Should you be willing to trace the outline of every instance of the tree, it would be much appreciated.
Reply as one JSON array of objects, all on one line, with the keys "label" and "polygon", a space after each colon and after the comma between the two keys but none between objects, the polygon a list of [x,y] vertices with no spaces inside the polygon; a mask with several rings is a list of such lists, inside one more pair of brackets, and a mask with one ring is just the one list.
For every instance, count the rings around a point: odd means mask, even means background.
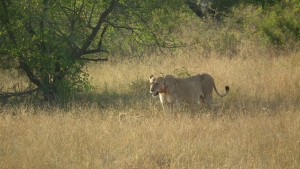
[{"label": "tree", "polygon": [[145,1],[133,0],[105,0],[101,1],[97,0],[90,1],[82,0],[26,0],[22,1],[6,0],[0,0],[0,67],[3,69],[14,68],[23,71],[34,87],[25,91],[18,93],[2,93],[1,96],[13,96],[40,90],[45,100],[61,99],[61,95],[83,90],[88,86],[87,77],[88,75],[82,71],[82,67],[89,61],[107,61],[109,54],[119,47],[120,43],[125,42],[121,45],[151,46],[160,47],[167,47],[172,40],[168,39],[163,34],[157,35],[158,30],[173,20],[160,20],[172,10],[181,10],[182,4],[181,0],[171,2],[156,0]]}]

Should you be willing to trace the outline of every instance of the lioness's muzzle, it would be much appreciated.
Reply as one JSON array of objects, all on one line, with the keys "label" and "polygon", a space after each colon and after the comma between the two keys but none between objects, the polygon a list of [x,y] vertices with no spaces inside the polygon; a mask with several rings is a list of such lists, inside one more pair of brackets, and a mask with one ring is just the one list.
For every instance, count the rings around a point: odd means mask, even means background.
[{"label": "lioness's muzzle", "polygon": [[158,92],[151,92],[150,90],[150,92],[152,95],[154,97],[158,95]]}]

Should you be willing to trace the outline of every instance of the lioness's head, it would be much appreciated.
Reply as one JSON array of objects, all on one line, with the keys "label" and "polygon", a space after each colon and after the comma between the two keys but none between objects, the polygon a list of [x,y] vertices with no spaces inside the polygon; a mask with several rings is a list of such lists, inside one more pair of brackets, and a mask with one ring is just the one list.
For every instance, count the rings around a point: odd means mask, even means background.
[{"label": "lioness's head", "polygon": [[164,78],[162,77],[156,77],[152,75],[151,75],[149,79],[150,83],[150,93],[151,93],[153,97],[157,96],[158,94],[163,92],[165,88],[164,82]]}]

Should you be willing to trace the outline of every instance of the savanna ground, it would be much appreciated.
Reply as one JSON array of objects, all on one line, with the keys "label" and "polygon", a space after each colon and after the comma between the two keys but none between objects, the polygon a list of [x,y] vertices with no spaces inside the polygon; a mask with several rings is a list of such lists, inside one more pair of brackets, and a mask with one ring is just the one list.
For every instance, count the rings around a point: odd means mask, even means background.
[{"label": "savanna ground", "polygon": [[[101,64],[91,64],[86,68],[90,74],[95,89],[87,94],[78,95],[73,102],[65,106],[53,106],[49,105],[37,106],[37,103],[25,104],[11,104],[1,105],[0,116],[0,168],[14,168],[18,169],[25,168],[113,168],[138,168],[264,168],[300,168],[300,54],[296,52],[286,55],[270,56],[261,51],[250,51],[245,50],[242,54],[231,59],[217,56],[213,54],[206,58],[191,50],[187,53],[180,49],[175,55],[165,55],[140,58],[124,59],[117,59]],[[231,88],[229,95],[224,98],[220,98],[214,94],[214,108],[218,115],[213,117],[211,112],[200,106],[197,117],[191,117],[190,113],[180,110],[177,117],[162,111],[158,98],[152,98],[149,92],[148,81],[149,75],[172,74],[178,76],[207,72],[214,76],[218,90],[224,92],[224,86],[228,84]],[[7,83],[14,81],[7,76]]]}]

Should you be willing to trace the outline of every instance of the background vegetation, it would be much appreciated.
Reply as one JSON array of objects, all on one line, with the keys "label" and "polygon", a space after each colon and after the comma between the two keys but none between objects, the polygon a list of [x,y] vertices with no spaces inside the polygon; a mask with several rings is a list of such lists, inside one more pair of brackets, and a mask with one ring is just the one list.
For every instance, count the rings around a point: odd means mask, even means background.
[{"label": "background vegetation", "polygon": [[130,0],[93,1],[89,2],[76,0],[66,1],[32,0],[19,2],[7,0],[1,0],[0,28],[0,40],[1,70],[16,70],[29,81],[29,85],[20,91],[9,90],[5,83],[0,95],[5,98],[36,92],[45,100],[60,102],[66,101],[73,97],[75,93],[90,90],[88,75],[82,68],[90,61],[102,62],[115,57],[145,57],[150,55],[169,52],[174,48],[192,46],[201,51],[204,56],[215,53],[223,57],[233,57],[239,54],[239,50],[245,46],[253,44],[263,45],[265,50],[269,50],[275,55],[281,52],[287,53],[298,50],[300,26],[299,19],[300,4],[299,0],[269,1],[248,1],[234,0],[230,1],[208,0],[195,0],[159,1],[155,0],[144,2]]},{"label": "background vegetation", "polygon": [[[41,16],[43,3],[39,1],[26,1],[18,2],[1,0],[1,9],[6,5],[10,5],[10,14],[0,9],[0,54],[1,58],[0,87],[1,91],[0,118],[0,168],[300,168],[300,102],[299,1],[203,1],[179,1],[175,4],[165,0],[165,5],[155,1],[140,2],[130,1],[116,1],[119,5],[113,11],[107,21],[116,22],[104,22],[95,41],[88,49],[96,49],[101,36],[101,31],[105,30],[101,51],[105,50],[110,51],[84,55],[85,59],[109,59],[104,62],[90,62],[80,59],[73,62],[68,52],[72,50],[65,41],[60,41],[56,31],[69,28],[65,21],[74,17],[77,23],[72,42],[79,46],[83,44],[86,36],[93,30],[85,26],[89,19],[79,17],[75,11],[88,11],[93,8],[93,3],[98,5],[95,15],[100,14],[107,9],[111,1],[98,2],[66,1],[50,5],[53,15]],[[184,110],[177,110],[177,119],[170,113],[163,112],[158,98],[152,98],[149,92],[148,77],[152,74],[158,75],[171,74],[178,76],[186,76],[206,72],[214,76],[218,90],[223,90],[225,85],[229,85],[231,89],[230,94],[224,98],[213,97],[213,113],[200,105],[196,116],[192,117],[190,113]],[[44,91],[35,85],[20,66],[20,56],[23,52],[34,75],[40,80],[47,76],[51,83],[56,72],[51,64],[59,63],[70,70],[66,79],[61,81],[58,94],[50,100],[44,100]],[[36,17],[35,30],[40,30],[40,21],[48,18],[48,25],[54,21],[60,23],[50,28],[55,32],[39,32],[37,37],[30,35],[23,22],[28,14],[28,3],[38,10],[32,10],[32,21]],[[18,44],[17,48],[13,43],[8,30],[14,31]],[[41,41],[48,45],[46,55],[39,44]],[[7,14],[11,15],[11,26],[4,22]],[[126,28],[120,27],[129,22]]]}]

